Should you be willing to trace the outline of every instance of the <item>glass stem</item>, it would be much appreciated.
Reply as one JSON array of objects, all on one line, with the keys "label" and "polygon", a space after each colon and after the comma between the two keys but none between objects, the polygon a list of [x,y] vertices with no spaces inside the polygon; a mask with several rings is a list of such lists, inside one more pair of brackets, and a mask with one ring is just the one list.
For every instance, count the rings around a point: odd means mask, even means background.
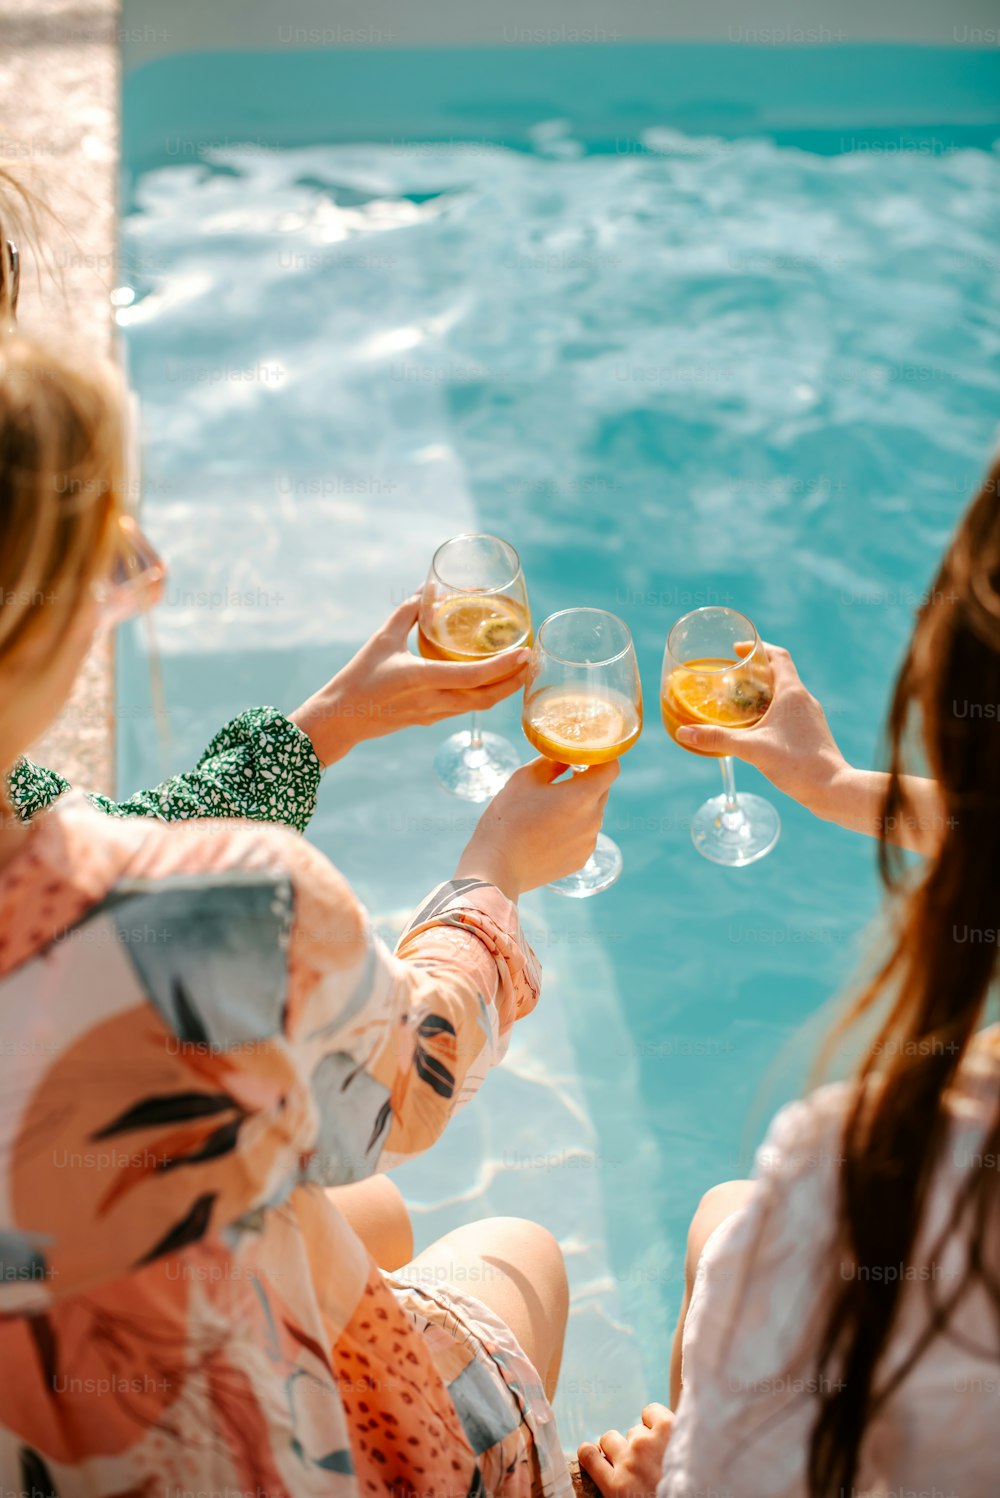
[{"label": "glass stem", "polygon": [[[578,873],[592,873],[596,868],[596,861],[595,854],[592,853],[587,860]],[[583,773],[590,767],[586,765],[572,765],[571,770],[573,775]]]},{"label": "glass stem", "polygon": [[473,712],[471,716],[470,727],[470,743],[469,748],[474,751],[482,749],[483,745],[483,741],[480,726],[480,716],[479,712]]},{"label": "glass stem", "polygon": [[739,822],[742,818],[742,812],[738,799],[736,791],[733,761],[732,756],[724,756],[719,760],[723,783],[724,802],[722,816],[724,823],[731,826]]}]

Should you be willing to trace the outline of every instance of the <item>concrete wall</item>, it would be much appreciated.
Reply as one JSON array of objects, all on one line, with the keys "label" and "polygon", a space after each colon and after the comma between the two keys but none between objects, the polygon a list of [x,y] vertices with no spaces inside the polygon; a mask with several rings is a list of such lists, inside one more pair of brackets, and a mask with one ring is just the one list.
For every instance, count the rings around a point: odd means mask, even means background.
[{"label": "concrete wall", "polygon": [[[118,0],[0,0],[0,162],[53,210],[38,223],[48,255],[43,259],[22,245],[21,327],[41,336],[63,336],[69,329],[84,349],[110,353],[114,336],[108,292],[113,285],[118,162]],[[33,752],[35,757],[88,789],[111,791],[113,782],[112,689],[111,650],[106,640],[95,649],[59,722]]]},{"label": "concrete wall", "polygon": [[995,0],[885,0],[875,6],[867,0],[735,0],[497,0],[307,0],[124,0],[122,26],[123,58],[127,69],[169,52],[242,48],[266,50],[317,47],[433,47],[479,45],[609,44],[647,39],[784,45],[870,41],[895,41],[947,46],[996,46],[1000,32],[1000,10]]}]

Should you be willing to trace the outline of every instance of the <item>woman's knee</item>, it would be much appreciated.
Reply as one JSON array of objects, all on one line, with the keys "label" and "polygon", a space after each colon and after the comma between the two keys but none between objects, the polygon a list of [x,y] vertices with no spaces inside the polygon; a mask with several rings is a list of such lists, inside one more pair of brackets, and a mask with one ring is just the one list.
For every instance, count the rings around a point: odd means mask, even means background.
[{"label": "woman's knee", "polygon": [[564,1324],[568,1311],[568,1283],[563,1252],[556,1237],[546,1228],[533,1220],[514,1217],[492,1217],[463,1226],[448,1233],[441,1243],[465,1260],[473,1256],[483,1264],[486,1278],[491,1267],[495,1273],[522,1286],[527,1300],[538,1299],[549,1314],[560,1316]]},{"label": "woman's knee", "polygon": [[719,1225],[740,1209],[753,1193],[755,1183],[749,1180],[739,1179],[721,1183],[709,1189],[702,1197],[692,1219],[688,1233],[685,1266],[685,1276],[689,1291],[693,1285],[701,1257],[708,1239]]},{"label": "woman's knee", "polygon": [[567,1283],[564,1255],[558,1240],[551,1231],[536,1221],[518,1217],[493,1217],[481,1223],[496,1254],[502,1257],[510,1257],[512,1262],[522,1260],[526,1253],[542,1275],[554,1283],[565,1287]]},{"label": "woman's knee", "polygon": [[382,1270],[397,1270],[412,1258],[414,1245],[412,1223],[403,1197],[397,1186],[386,1175],[377,1175],[343,1187],[328,1188],[327,1195],[361,1239]]},{"label": "woman's knee", "polygon": [[475,1222],[453,1230],[418,1256],[412,1267],[419,1276],[432,1274],[445,1283],[454,1277],[457,1286],[486,1303],[507,1324],[545,1381],[551,1383],[558,1368],[569,1310],[569,1294],[565,1263],[559,1243],[552,1233],[532,1220],[510,1217],[496,1217]]},{"label": "woman's knee", "polygon": [[513,1278],[526,1276],[537,1293],[546,1317],[564,1329],[568,1316],[569,1290],[564,1256],[557,1238],[547,1228],[532,1220],[513,1217],[499,1217],[488,1220],[484,1225],[487,1231],[483,1256],[486,1261],[494,1260]]},{"label": "woman's knee", "polygon": [[397,1262],[393,1267],[398,1267],[411,1259],[414,1251],[414,1233],[409,1211],[401,1191],[393,1180],[384,1174],[373,1178],[378,1182],[387,1219],[393,1236],[394,1252]]},{"label": "woman's knee", "polygon": [[439,1242],[467,1252],[471,1250],[484,1255],[488,1253],[500,1260],[520,1261],[527,1250],[547,1270],[555,1274],[564,1273],[563,1255],[557,1239],[549,1230],[533,1220],[511,1216],[492,1216],[465,1224],[448,1232]]},{"label": "woman's knee", "polygon": [[481,1252],[484,1268],[498,1270],[504,1282],[497,1287],[497,1307],[539,1372],[550,1398],[554,1395],[569,1313],[569,1288],[564,1256],[558,1241],[550,1231],[534,1221],[517,1218],[496,1218],[482,1225],[487,1230]]}]

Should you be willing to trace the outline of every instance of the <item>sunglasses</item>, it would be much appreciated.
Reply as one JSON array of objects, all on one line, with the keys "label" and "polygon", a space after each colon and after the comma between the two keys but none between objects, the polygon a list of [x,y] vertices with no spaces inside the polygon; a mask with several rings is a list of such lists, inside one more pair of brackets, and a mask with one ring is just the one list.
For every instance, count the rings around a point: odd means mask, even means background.
[{"label": "sunglasses", "polygon": [[162,596],[166,572],[166,566],[131,514],[118,517],[119,534],[111,576],[105,581],[94,584],[94,594],[100,607],[100,621],[102,628],[110,630],[129,618],[148,611],[156,605]]}]

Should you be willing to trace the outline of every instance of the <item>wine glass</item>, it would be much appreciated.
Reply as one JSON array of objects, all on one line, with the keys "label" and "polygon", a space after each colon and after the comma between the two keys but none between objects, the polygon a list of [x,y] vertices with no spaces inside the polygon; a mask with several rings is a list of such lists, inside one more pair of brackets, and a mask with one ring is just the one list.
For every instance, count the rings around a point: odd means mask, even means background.
[{"label": "wine glass", "polygon": [[[665,729],[675,741],[678,727],[710,724],[732,729],[750,728],[762,718],[773,698],[773,675],[764,646],[750,620],[732,608],[709,606],[696,609],[677,621],[668,635],[663,665],[661,704]],[[695,848],[705,857],[724,866],[744,866],[764,856],[776,845],[782,829],[777,811],[765,798],[750,794],[736,795],[732,757],[710,754],[720,760],[724,794],[706,801],[693,818],[691,832]],[[711,752],[691,749],[693,753],[707,754]]]},{"label": "wine glass", "polygon": [[[497,536],[476,533],[459,535],[446,542],[435,552],[422,596],[418,630],[418,649],[427,659],[466,662],[481,660],[531,643],[529,597],[516,550]],[[436,753],[434,764],[440,782],[449,792],[474,803],[491,799],[520,765],[519,753],[506,738],[480,730],[478,713],[472,715],[470,727],[449,737]]]},{"label": "wine glass", "polygon": [[[521,727],[532,746],[545,757],[571,766],[575,773],[622,756],[638,740],[642,725],[642,698],[639,674],[631,635],[625,623],[614,615],[596,608],[570,608],[550,615],[538,629],[524,699]],[[547,887],[575,899],[590,896],[615,883],[623,868],[622,854],[616,843],[601,832],[594,852],[581,869]]]}]

